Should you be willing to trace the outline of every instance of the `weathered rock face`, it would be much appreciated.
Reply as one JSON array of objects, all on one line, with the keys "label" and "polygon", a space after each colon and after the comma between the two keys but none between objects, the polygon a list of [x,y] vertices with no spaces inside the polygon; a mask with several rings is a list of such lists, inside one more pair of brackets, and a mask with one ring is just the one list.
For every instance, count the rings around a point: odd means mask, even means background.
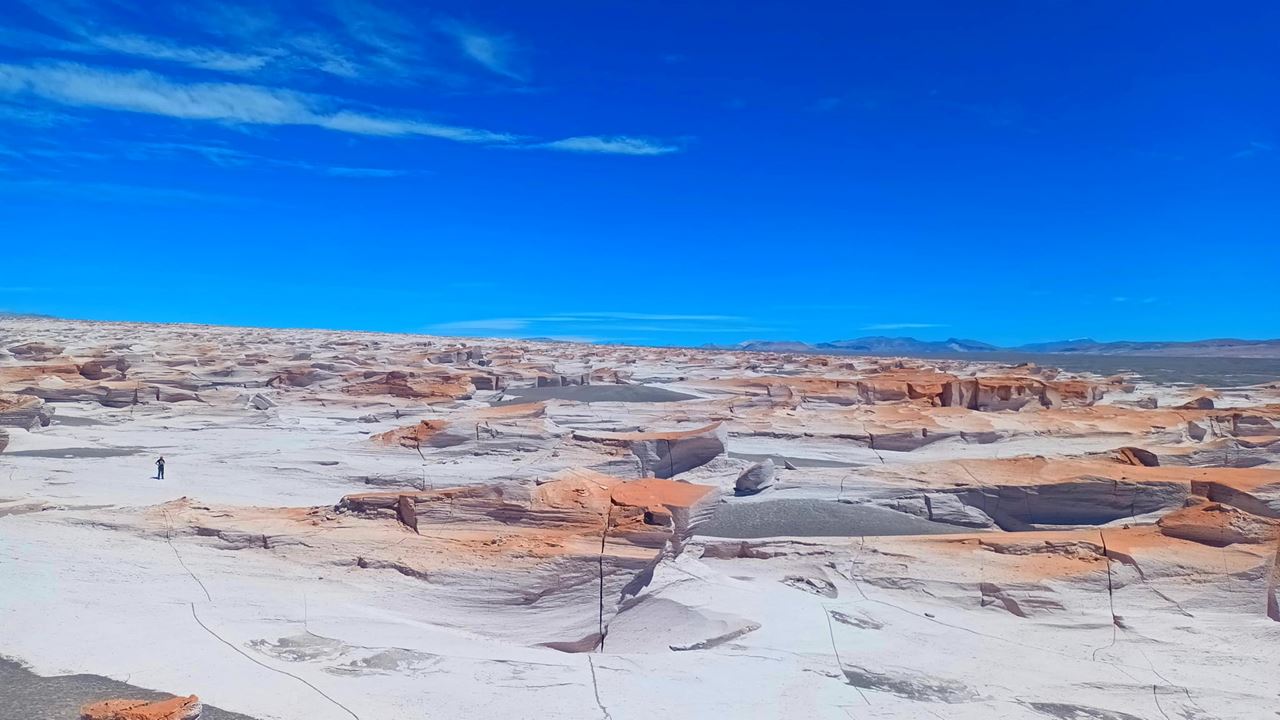
[{"label": "weathered rock face", "polygon": [[1055,408],[1070,405],[1090,405],[1104,397],[1105,391],[1102,387],[1079,381],[1047,381],[1025,376],[984,376],[957,380],[943,391],[941,405],[988,411],[1003,410],[1019,410],[1038,407]]},{"label": "weathered rock face", "polygon": [[894,508],[939,521],[973,527],[986,527],[994,524],[1006,530],[1026,530],[1038,527],[1094,525],[1182,507],[1192,490],[1193,479],[1201,476],[1199,470],[1138,467],[1107,461],[1050,461],[1044,458],[1021,458],[1010,460],[958,461],[871,470],[867,475],[893,477],[895,482],[925,483],[933,491],[903,495],[885,504]]},{"label": "weathered rock face", "polygon": [[1280,520],[1256,516],[1231,506],[1211,502],[1191,506],[1164,516],[1157,523],[1164,535],[1215,546],[1224,546],[1239,543],[1253,544],[1270,543],[1280,540]]},{"label": "weathered rock face", "polygon": [[574,439],[589,442],[596,442],[627,447],[639,462],[640,477],[671,478],[679,474],[706,464],[726,452],[727,431],[720,422],[693,430],[666,432],[596,432],[578,431],[574,433]]},{"label": "weathered rock face", "polygon": [[362,396],[388,395],[393,397],[420,400],[428,402],[446,402],[471,397],[474,391],[469,376],[443,375],[423,375],[419,373],[407,371],[375,372],[370,371],[359,374],[354,382],[344,388],[344,392],[351,395]]},{"label": "weathered rock face", "polygon": [[1259,469],[1207,472],[1201,477],[1192,481],[1193,492],[1210,500],[1231,505],[1252,514],[1270,518],[1280,518],[1280,471]]},{"label": "weathered rock face", "polygon": [[762,390],[768,398],[799,398],[841,405],[911,402],[937,407],[957,407],[983,411],[1016,410],[1031,407],[1089,406],[1103,398],[1106,388],[1099,384],[1077,380],[1055,380],[1029,375],[998,375],[960,378],[955,375],[926,369],[904,369],[895,367],[853,380],[820,377],[789,377],[783,376],[726,382],[725,385]]},{"label": "weathered rock face", "polygon": [[9,436],[7,431],[1,428],[0,429],[0,453],[2,453],[7,447],[9,443]]},{"label": "weathered rock face", "polygon": [[470,444],[488,449],[498,449],[511,446],[524,447],[543,446],[566,433],[544,421],[546,407],[538,402],[518,405],[502,406],[457,414],[451,419],[430,419],[372,436],[374,442],[386,445],[397,445],[404,448],[419,450],[427,448],[452,448]]},{"label": "weathered rock face", "polygon": [[59,345],[41,341],[31,341],[6,348],[12,355],[23,360],[42,361],[48,360],[61,354],[65,348]]},{"label": "weathered rock face", "polygon": [[735,491],[739,494],[745,495],[758,493],[773,485],[775,481],[776,469],[772,459],[767,459],[763,462],[754,464],[742,472],[738,477],[735,483]]},{"label": "weathered rock face", "polygon": [[534,486],[511,483],[469,486],[417,492],[355,494],[344,497],[338,505],[338,510],[376,517],[393,518],[419,533],[429,532],[428,526],[497,524],[528,529],[567,529],[592,535],[604,533],[647,547],[658,547],[670,540],[678,541],[686,537],[694,525],[709,513],[717,494],[712,487],[658,479],[626,481],[586,471],[572,471],[548,482]]},{"label": "weathered rock face", "polygon": [[204,711],[198,696],[192,695],[187,697],[156,701],[118,699],[89,704],[80,709],[80,720],[198,720]]},{"label": "weathered rock face", "polygon": [[34,396],[0,393],[0,426],[20,428],[30,430],[50,424],[52,410],[46,406],[43,400]]}]

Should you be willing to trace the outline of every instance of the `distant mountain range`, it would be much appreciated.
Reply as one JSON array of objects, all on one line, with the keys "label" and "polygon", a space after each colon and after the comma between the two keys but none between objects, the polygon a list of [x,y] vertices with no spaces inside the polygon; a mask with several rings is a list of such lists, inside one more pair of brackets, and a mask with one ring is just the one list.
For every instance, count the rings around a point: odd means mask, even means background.
[{"label": "distant mountain range", "polygon": [[1280,358],[1280,339],[1267,340],[1215,339],[1184,342],[1137,342],[1131,341],[1101,342],[1090,339],[1083,339],[1036,343],[1005,347],[973,340],[953,338],[941,341],[923,341],[908,337],[867,336],[853,339],[811,344],[793,341],[750,341],[731,346],[713,346],[718,348],[762,352],[797,352],[843,354],[899,355],[1011,352],[1100,355],[1265,358]]}]

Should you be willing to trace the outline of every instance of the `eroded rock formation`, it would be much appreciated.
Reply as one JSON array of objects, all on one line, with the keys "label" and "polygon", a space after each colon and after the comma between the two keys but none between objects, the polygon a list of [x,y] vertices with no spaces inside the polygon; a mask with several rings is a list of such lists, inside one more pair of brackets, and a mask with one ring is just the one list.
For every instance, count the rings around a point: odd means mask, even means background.
[{"label": "eroded rock formation", "polygon": [[[395,717],[417,713],[456,717],[782,716],[913,718],[1207,718],[1253,720],[1271,710],[1274,645],[1280,641],[1280,384],[1222,387],[983,362],[454,339],[358,333],[18,320],[0,320],[0,428],[0,548],[0,655],[21,659],[39,673],[84,672],[157,688],[196,687],[220,706],[261,718]],[[108,706],[94,717],[135,717],[147,707]],[[158,455],[168,459],[166,480],[153,477]]]}]

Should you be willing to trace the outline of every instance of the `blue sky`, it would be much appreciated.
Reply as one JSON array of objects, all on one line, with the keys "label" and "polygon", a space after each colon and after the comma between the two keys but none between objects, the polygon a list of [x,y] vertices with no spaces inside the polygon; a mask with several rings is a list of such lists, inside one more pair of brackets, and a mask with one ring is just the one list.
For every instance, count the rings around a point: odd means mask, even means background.
[{"label": "blue sky", "polygon": [[87,318],[572,338],[674,344],[770,339],[830,340],[877,333],[1012,343],[1088,336],[1104,339],[1280,338],[1280,60],[1275,37],[1280,7],[1273,3],[1003,1],[999,2],[441,2],[354,0],[154,3],[141,0],[0,0],[0,309]]}]

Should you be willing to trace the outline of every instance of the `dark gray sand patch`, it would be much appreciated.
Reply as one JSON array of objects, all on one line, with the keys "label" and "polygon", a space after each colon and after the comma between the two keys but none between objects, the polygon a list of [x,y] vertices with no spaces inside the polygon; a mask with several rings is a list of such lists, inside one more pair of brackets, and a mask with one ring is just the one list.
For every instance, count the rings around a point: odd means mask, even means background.
[{"label": "dark gray sand patch", "polygon": [[1103,376],[1125,373],[1133,373],[1148,381],[1162,384],[1175,383],[1201,384],[1219,388],[1233,388],[1273,382],[1280,379],[1280,358],[1186,357],[1104,355],[1061,353],[1024,353],[1000,351],[994,352],[912,354],[913,357],[1003,363],[1007,364],[1032,363],[1044,367],[1056,367],[1071,372],[1088,372]]},{"label": "dark gray sand patch", "polygon": [[95,448],[72,447],[50,449],[13,451],[4,453],[8,456],[17,456],[59,459],[83,459],[117,457],[137,455],[142,452],[142,448]]},{"label": "dark gray sand patch", "polygon": [[729,452],[729,457],[754,462],[761,462],[770,458],[778,468],[783,468],[788,463],[797,468],[842,468],[863,467],[861,463],[797,457],[775,454],[764,454]]},{"label": "dark gray sand patch", "polygon": [[973,529],[930,521],[881,507],[850,504],[827,500],[790,498],[774,500],[727,501],[718,506],[710,519],[694,528],[696,535],[731,538],[754,538],[784,536],[801,537],[848,537],[972,533]]},{"label": "dark gray sand patch", "polygon": [[633,402],[637,403],[652,402],[657,403],[699,399],[695,396],[660,387],[643,385],[572,385],[561,387],[524,388],[511,388],[506,390],[498,400],[491,401],[491,405],[505,405],[527,403],[555,399],[583,402]]},{"label": "dark gray sand patch", "polygon": [[[37,675],[14,661],[0,657],[0,720],[72,720],[78,717],[79,708],[84,704],[116,698],[158,700],[173,697],[172,694],[149,690],[96,675],[84,674],[44,677]],[[205,704],[201,720],[255,720],[250,716],[226,711]],[[199,695],[198,687],[190,690]]]}]

